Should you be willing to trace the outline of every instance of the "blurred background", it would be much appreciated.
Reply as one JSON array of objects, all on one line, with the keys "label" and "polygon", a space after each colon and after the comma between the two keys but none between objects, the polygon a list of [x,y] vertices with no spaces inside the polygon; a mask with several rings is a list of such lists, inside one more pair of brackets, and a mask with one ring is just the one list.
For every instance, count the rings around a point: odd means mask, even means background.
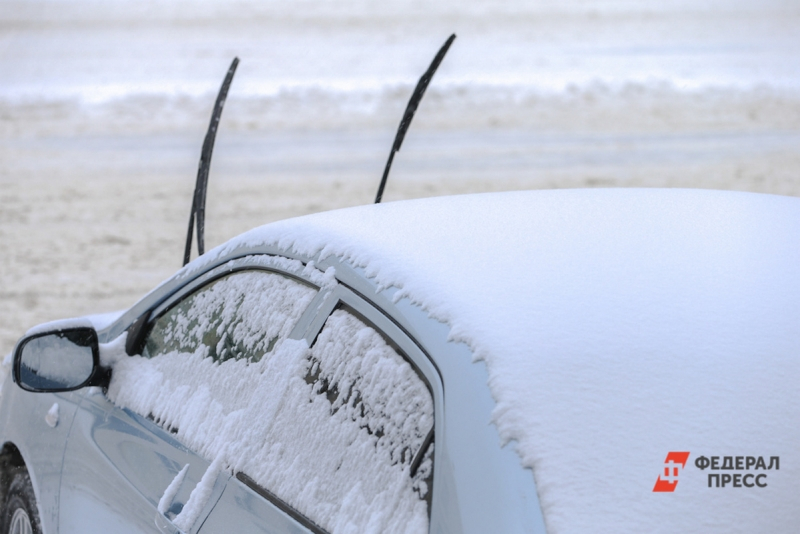
[{"label": "blurred background", "polygon": [[207,249],[255,226],[286,217],[371,202],[403,110],[418,79],[450,32],[459,35],[422,101],[393,169],[383,201],[436,195],[499,190],[578,187],[696,187],[800,195],[800,2],[779,0],[484,1],[480,0],[284,1],[4,0],[0,11],[0,353],[6,354],[26,328],[43,321],[128,307],[180,267],[197,163],[216,93],[233,56],[241,59],[223,114],[212,163],[207,208]]}]

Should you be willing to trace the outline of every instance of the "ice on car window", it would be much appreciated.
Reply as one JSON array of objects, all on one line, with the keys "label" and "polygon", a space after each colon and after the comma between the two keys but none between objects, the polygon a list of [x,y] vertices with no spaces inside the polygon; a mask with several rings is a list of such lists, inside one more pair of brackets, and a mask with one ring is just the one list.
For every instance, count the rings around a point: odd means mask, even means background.
[{"label": "ice on car window", "polygon": [[[433,404],[429,390],[412,366],[387,343],[380,334],[347,311],[338,309],[329,318],[312,349],[305,381],[312,385],[312,392],[318,396],[324,396],[329,403],[331,416],[368,434],[376,452],[374,461],[385,462],[404,469],[410,467],[419,454],[431,453],[422,449],[433,426]],[[431,473],[427,463],[422,470],[414,471],[414,490],[422,497],[427,497],[427,485],[425,478]],[[341,447],[347,448],[349,442],[346,438]]]},{"label": "ice on car window", "polygon": [[282,275],[260,271],[252,271],[229,275],[203,287],[171,308],[155,322],[146,340],[143,356],[150,357],[174,351],[189,353],[199,352],[219,363],[232,358],[259,361],[264,354],[272,350],[279,338],[287,336],[316,291]]},{"label": "ice on car window", "polygon": [[[331,315],[310,349],[306,341],[285,338],[315,293],[306,286],[281,276],[252,273],[269,279],[257,292],[249,274],[235,274],[189,296],[178,314],[165,314],[149,350],[152,357],[136,356],[116,361],[107,395],[115,404],[147,416],[176,433],[177,439],[209,460],[217,460],[233,472],[242,473],[287,506],[328,532],[427,532],[433,465],[433,401],[427,385],[413,367],[380,333],[344,308]],[[233,339],[237,348],[241,338],[243,351],[224,359],[223,326],[247,334]],[[241,319],[242,311],[255,299],[261,299],[263,313]],[[223,295],[223,286],[244,289],[244,298]],[[208,344],[206,332],[213,331],[215,341]],[[277,335],[279,339],[269,351],[269,341]],[[239,357],[249,351],[257,356]]]},{"label": "ice on car window", "polygon": [[[313,346],[300,361],[295,360],[294,369],[281,399],[275,399],[275,414],[263,434],[264,461],[246,461],[241,470],[269,492],[328,532],[427,532],[433,445],[426,439],[434,424],[432,396],[428,388],[412,366],[374,329],[346,310],[340,308],[330,316]],[[419,453],[419,465],[412,477],[411,466]]]}]

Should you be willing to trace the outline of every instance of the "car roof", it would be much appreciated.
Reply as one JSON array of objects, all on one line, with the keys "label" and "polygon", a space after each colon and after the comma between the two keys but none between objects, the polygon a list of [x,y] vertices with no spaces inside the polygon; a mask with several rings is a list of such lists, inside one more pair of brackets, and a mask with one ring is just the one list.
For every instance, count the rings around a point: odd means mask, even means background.
[{"label": "car roof", "polygon": [[[452,341],[467,343],[475,357],[486,361],[489,387],[496,403],[493,418],[503,440],[514,440],[522,465],[533,470],[548,530],[676,531],[696,529],[699,517],[723,531],[786,530],[800,519],[795,503],[800,476],[798,453],[800,409],[796,392],[800,369],[800,200],[790,197],[704,190],[615,189],[493,193],[387,203],[327,212],[269,224],[246,233],[213,250],[177,274],[177,281],[245,251],[266,248],[318,263],[331,256],[358,269],[379,288],[395,287],[395,299],[408,299],[448,326]],[[700,469],[704,457],[732,458],[739,455],[783,458],[779,470],[769,471],[770,494],[752,489],[709,488],[711,475],[729,472]],[[653,487],[670,451],[690,452],[675,499],[655,498]]]}]

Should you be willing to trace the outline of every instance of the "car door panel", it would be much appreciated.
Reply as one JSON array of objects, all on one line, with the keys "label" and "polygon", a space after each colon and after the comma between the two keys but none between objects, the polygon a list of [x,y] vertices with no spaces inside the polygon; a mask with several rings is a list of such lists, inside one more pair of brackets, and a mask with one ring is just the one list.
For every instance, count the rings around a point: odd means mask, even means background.
[{"label": "car door panel", "polygon": [[[88,394],[77,413],[66,451],[61,487],[61,499],[62,511],[60,523],[62,532],[75,532],[99,529],[110,532],[160,532],[155,522],[159,502],[165,490],[185,465],[189,465],[188,472],[171,505],[168,519],[173,519],[181,509],[210,464],[184,447],[167,432],[145,418],[114,406],[99,390]],[[204,517],[202,513],[196,524],[195,531]]]}]

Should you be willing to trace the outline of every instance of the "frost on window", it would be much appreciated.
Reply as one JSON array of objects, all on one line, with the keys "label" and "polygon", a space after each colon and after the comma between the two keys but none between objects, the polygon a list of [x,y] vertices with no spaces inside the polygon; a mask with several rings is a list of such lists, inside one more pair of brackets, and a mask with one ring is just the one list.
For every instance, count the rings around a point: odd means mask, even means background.
[{"label": "frost on window", "polygon": [[[264,488],[328,532],[427,532],[433,449],[429,436],[434,424],[432,398],[427,386],[408,361],[399,355],[379,333],[345,310],[337,310],[328,319],[312,348],[299,361],[275,415],[263,436],[265,451],[270,459],[259,463],[249,461],[240,469]],[[416,458],[417,465],[412,477],[412,464]]]},{"label": "frost on window", "polygon": [[279,338],[286,337],[310,301],[316,291],[291,279],[277,274],[260,271],[253,271],[226,276],[203,287],[169,310],[156,321],[147,339],[143,354],[146,358],[175,351],[185,353],[199,353],[219,363],[231,359],[246,359],[255,363],[273,349]]},{"label": "frost on window", "polygon": [[432,450],[425,441],[433,427],[433,404],[429,390],[412,366],[403,358],[374,330],[346,311],[338,310],[331,315],[313,347],[309,360],[310,364],[305,379],[316,396],[324,396],[330,405],[330,416],[343,419],[348,424],[366,433],[375,449],[374,461],[387,463],[399,469],[414,469],[414,489],[421,498],[428,498],[429,476],[432,472],[424,450],[423,446]]},{"label": "frost on window", "polygon": [[[429,389],[414,369],[378,332],[344,309],[333,312],[310,349],[306,341],[285,338],[313,297],[314,291],[282,276],[254,273],[232,275],[204,288],[161,317],[145,356],[126,357],[115,363],[108,396],[118,406],[151,416],[159,425],[172,430],[184,445],[235,473],[242,473],[266,491],[331,534],[348,532],[427,533],[433,464],[433,403]],[[226,346],[223,335],[241,331]],[[261,313],[243,313],[244,309],[260,309]]]}]

